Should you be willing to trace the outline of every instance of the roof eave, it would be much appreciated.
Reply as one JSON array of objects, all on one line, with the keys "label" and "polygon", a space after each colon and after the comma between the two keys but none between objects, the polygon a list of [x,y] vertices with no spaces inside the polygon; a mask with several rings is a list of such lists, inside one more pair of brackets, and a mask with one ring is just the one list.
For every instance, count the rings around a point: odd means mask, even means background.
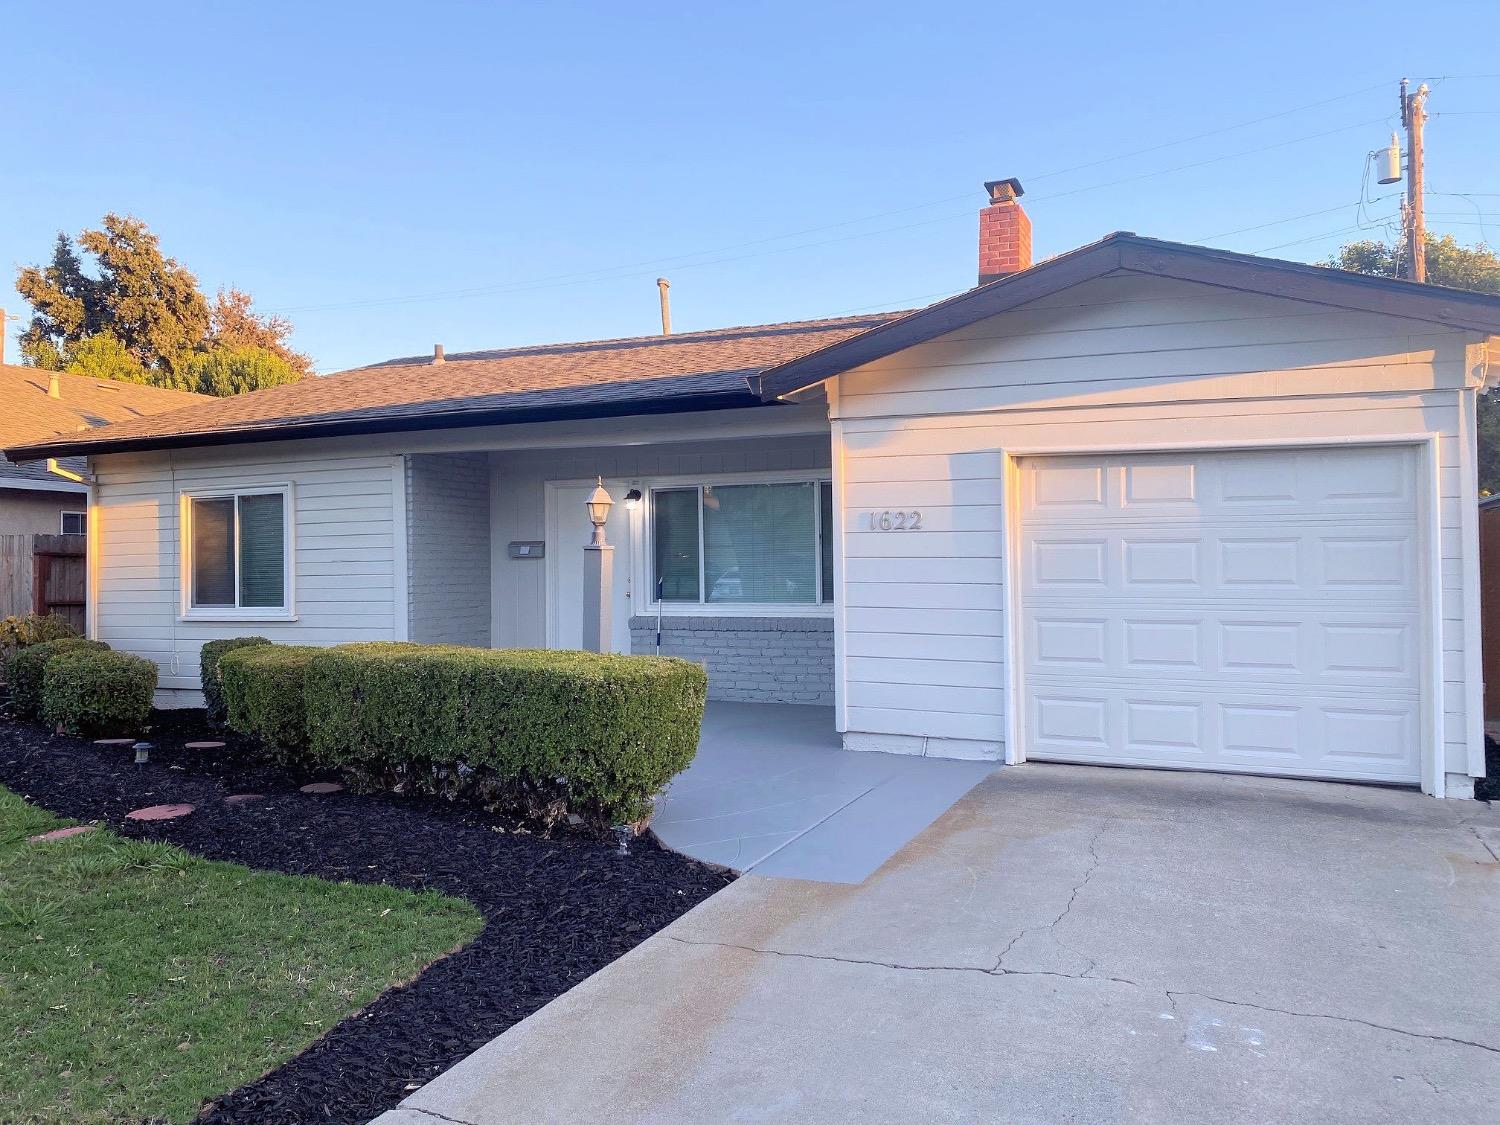
[{"label": "roof eave", "polygon": [[497,408],[409,416],[285,423],[221,431],[96,440],[84,443],[53,442],[7,449],[3,454],[13,462],[65,456],[87,456],[168,449],[215,447],[261,441],[383,434],[543,422],[697,412],[771,405],[747,390],[676,397],[507,409]]}]

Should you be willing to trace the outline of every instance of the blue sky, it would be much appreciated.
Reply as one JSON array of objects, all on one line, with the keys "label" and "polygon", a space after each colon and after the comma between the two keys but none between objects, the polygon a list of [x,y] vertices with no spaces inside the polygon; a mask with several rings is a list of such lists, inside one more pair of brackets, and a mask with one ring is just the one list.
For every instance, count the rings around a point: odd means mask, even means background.
[{"label": "blue sky", "polygon": [[[209,291],[232,283],[296,322],[295,342],[326,372],[404,354],[650,333],[657,328],[655,276],[670,276],[677,330],[814,317],[921,304],[973,284],[982,180],[1013,175],[1024,181],[1039,257],[1059,253],[1117,229],[1314,261],[1361,233],[1356,208],[1366,152],[1387,142],[1401,75],[1431,83],[1428,165],[1432,228],[1500,245],[1500,9],[1492,3],[1426,2],[1418,11],[1382,0],[1355,5],[1297,4],[753,4],[24,3],[7,7],[0,99],[7,157],[0,165],[0,304],[26,313],[11,284],[16,266],[43,259],[58,228],[75,234],[112,209],[144,218]],[[1384,237],[1395,196],[1366,208],[1371,237]]]}]

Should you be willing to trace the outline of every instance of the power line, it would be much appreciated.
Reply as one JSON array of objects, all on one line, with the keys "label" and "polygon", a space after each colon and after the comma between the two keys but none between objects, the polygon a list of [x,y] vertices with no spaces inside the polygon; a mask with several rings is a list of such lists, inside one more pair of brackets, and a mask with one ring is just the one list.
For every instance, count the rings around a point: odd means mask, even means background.
[{"label": "power line", "polygon": [[[1217,238],[1221,238],[1276,226],[1308,218],[1324,215],[1358,206],[1358,200],[1354,204],[1342,203],[1333,207],[1288,217],[1234,230],[1193,238],[1187,241],[1197,243],[1204,243]],[[1383,196],[1371,201],[1377,202],[1390,196]]]},{"label": "power line", "polygon": [[[971,215],[970,209],[901,225],[858,232],[844,236],[695,262],[684,260],[717,252],[705,251],[570,274],[449,291],[313,306],[296,306],[267,310],[276,313],[342,310],[484,295],[503,295],[585,283],[620,280],[633,276],[635,270],[658,269],[670,264],[678,271],[825,246],[867,237],[899,232]],[[1179,172],[1343,133],[1383,121],[1382,117],[1185,164],[1032,198],[1031,203],[1044,202]],[[721,248],[726,250],[778,241],[787,235]],[[808,230],[813,231],[844,226],[867,220],[851,220]],[[904,209],[909,212],[931,204]]]},{"label": "power line", "polygon": [[1255,250],[1251,254],[1260,254],[1275,250],[1299,245],[1345,234],[1357,232],[1366,229],[1356,225],[1337,229],[1316,235]]},{"label": "power line", "polygon": [[1252,119],[1194,135],[1180,140],[1155,145],[1110,157],[1027,178],[1033,182],[1153,152],[1288,116],[1343,100],[1384,87],[1386,82],[1375,84],[1303,106]]}]

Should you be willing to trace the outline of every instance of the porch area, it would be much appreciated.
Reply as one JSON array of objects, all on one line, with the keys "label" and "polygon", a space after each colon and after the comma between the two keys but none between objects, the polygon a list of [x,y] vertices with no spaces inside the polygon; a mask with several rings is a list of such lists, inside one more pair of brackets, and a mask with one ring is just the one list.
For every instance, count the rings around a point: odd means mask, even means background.
[{"label": "porch area", "polygon": [[585,648],[585,605],[600,599],[600,579],[586,571],[586,546],[594,535],[586,504],[601,480],[612,500],[604,529],[609,551],[602,556],[610,618],[606,646],[613,652],[677,656],[705,666],[712,700],[830,706],[833,701],[833,530],[829,436],[826,417],[791,407],[751,427],[730,418],[641,423],[637,430],[598,421],[511,439],[529,445],[510,449],[499,435],[487,450],[406,454],[404,459],[405,590],[405,637],[414,641],[502,648]]},{"label": "porch area", "polygon": [[661,798],[651,827],[663,844],[681,853],[743,873],[858,885],[996,768],[996,763],[842,750],[831,707],[715,701],[708,704],[697,758]]}]

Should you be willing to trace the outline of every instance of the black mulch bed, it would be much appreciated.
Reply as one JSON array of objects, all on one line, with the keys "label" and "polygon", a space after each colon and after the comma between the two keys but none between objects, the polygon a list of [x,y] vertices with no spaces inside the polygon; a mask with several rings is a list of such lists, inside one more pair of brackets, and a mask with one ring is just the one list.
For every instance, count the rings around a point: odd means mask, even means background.
[{"label": "black mulch bed", "polygon": [[[0,784],[60,816],[105,822],[123,836],[168,841],[201,856],[279,872],[446,892],[470,900],[487,920],[478,940],[339,1024],[301,1055],[209,1106],[201,1120],[217,1123],[362,1123],[370,1120],[495,1036],[621,955],[729,882],[730,876],[665,850],[647,837],[634,842],[624,858],[608,843],[581,837],[546,839],[517,832],[513,820],[431,799],[339,794],[313,798],[296,791],[304,782],[329,778],[263,762],[235,737],[206,731],[201,712],[157,716],[150,763],[137,767],[129,748],[107,748],[0,717]],[[168,802],[192,802],[197,811],[181,821],[140,824],[122,819],[133,808]],[[226,807],[221,798],[244,791],[266,794],[264,801]],[[222,751],[186,751],[183,741],[225,739]]]}]

